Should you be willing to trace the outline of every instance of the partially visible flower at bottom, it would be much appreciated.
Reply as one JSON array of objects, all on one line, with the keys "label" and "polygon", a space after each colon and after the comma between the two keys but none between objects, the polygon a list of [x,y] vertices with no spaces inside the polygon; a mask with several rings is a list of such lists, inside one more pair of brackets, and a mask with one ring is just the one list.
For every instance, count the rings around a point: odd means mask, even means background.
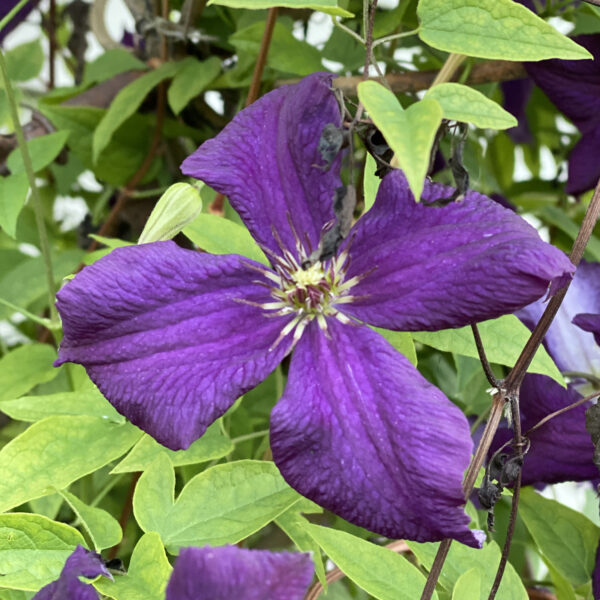
[{"label": "partially visible flower at bottom", "polygon": [[182,549],[176,561],[166,592],[166,600],[301,600],[312,580],[313,567],[310,555],[297,553],[276,553],[264,550],[251,550],[239,548],[235,546],[215,547],[207,546],[202,548],[192,547]]},{"label": "partially visible flower at bottom", "polygon": [[109,401],[134,423],[171,449],[187,448],[244,393],[258,384],[293,350],[286,390],[271,414],[271,446],[275,463],[288,483],[301,494],[354,523],[386,537],[430,541],[451,537],[471,546],[481,546],[483,533],[470,530],[461,481],[473,447],[466,416],[381,336],[366,325],[401,331],[435,330],[461,326],[509,313],[564,285],[575,269],[564,254],[541,240],[537,232],[519,216],[473,191],[461,202],[435,208],[427,204],[452,195],[453,189],[426,181],[420,204],[416,203],[401,172],[393,171],[382,180],[374,206],[358,221],[332,258],[308,261],[334,217],[333,198],[341,184],[339,156],[329,170],[320,167],[319,137],[327,124],[341,125],[339,105],[331,89],[331,75],[313,74],[297,84],[276,89],[237,115],[217,137],[208,141],[183,163],[182,169],[227,196],[270,261],[270,267],[237,255],[214,256],[182,249],[170,241],[120,248],[82,271],[57,294],[64,331],[58,362],[79,362]]},{"label": "partially visible flower at bottom", "polygon": [[67,559],[58,579],[45,586],[31,600],[98,600],[99,596],[94,587],[79,580],[80,576],[92,579],[101,575],[113,579],[100,555],[94,552],[90,551],[79,545]]}]

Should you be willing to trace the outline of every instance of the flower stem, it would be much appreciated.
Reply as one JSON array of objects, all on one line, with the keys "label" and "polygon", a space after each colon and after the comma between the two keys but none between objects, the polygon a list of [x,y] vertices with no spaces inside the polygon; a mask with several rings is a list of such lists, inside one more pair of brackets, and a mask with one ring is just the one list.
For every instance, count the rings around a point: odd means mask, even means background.
[{"label": "flower stem", "polygon": [[379,45],[388,42],[402,38],[407,37],[418,34],[420,27],[417,27],[416,29],[404,32],[393,34],[379,38],[374,41],[372,47],[374,48]]},{"label": "flower stem", "polygon": [[[35,179],[32,162],[19,119],[18,110],[12,87],[8,75],[3,51],[0,49],[0,70],[18,143],[31,190],[31,196],[40,242],[40,248],[43,258],[46,274],[50,315],[51,324],[58,324],[59,320],[55,302],[55,283],[49,243],[43,213],[41,201]],[[0,28],[4,26],[7,19],[13,12],[12,10],[7,17],[0,22]],[[21,3],[15,8],[25,3]]]},{"label": "flower stem", "polygon": [[449,55],[441,69],[434,80],[431,86],[432,87],[441,83],[447,82],[451,80],[457,70],[466,58],[466,55],[453,53]]}]

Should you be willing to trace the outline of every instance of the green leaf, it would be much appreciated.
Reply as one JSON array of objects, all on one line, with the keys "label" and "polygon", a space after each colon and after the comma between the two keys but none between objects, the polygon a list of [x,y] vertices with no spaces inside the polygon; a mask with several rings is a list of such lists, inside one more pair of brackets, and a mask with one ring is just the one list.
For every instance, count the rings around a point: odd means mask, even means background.
[{"label": "green leaf", "polygon": [[145,471],[152,465],[159,455],[164,455],[169,458],[173,466],[178,466],[201,463],[220,458],[227,455],[233,451],[234,446],[230,439],[223,434],[220,423],[218,422],[210,426],[200,438],[191,444],[187,450],[173,451],[161,445],[148,435],[144,435],[131,451],[111,472],[112,474],[128,472]]},{"label": "green leaf", "polygon": [[85,545],[84,539],[77,530],[67,525],[53,521],[43,516],[27,513],[11,513],[0,515],[0,573],[2,573],[2,586],[17,589],[35,591],[58,578],[66,560],[78,544]]},{"label": "green leaf", "polygon": [[34,592],[28,592],[20,590],[16,590],[2,589],[0,587],[1,600],[31,600],[34,596]]},{"label": "green leaf", "polygon": [[[35,422],[50,416],[62,415],[77,416],[83,415],[99,417],[114,423],[122,424],[126,421],[103,396],[96,387],[88,389],[47,395],[25,396],[9,400],[0,401],[0,410],[14,419],[22,421]],[[58,371],[53,367],[54,373]]]},{"label": "green leaf", "polygon": [[219,5],[232,8],[255,9],[263,9],[275,7],[296,8],[296,9],[305,8],[323,12],[328,14],[352,18],[353,14],[337,6],[337,0],[309,0],[308,2],[304,0],[209,0],[208,5]]},{"label": "green leaf", "polygon": [[600,529],[582,514],[563,505],[556,501],[544,498],[531,488],[524,488],[521,493],[519,513],[542,555],[553,567],[556,571],[576,587],[589,582],[595,563],[595,555],[600,535]]},{"label": "green leaf", "polygon": [[[353,581],[371,595],[380,600],[413,600],[420,597],[426,580],[423,574],[405,558],[389,549],[368,542],[345,532],[315,525],[308,525],[307,530],[333,562]],[[435,591],[432,598],[437,598]]]},{"label": "green leaf", "polygon": [[202,200],[198,189],[189,184],[180,182],[172,185],[164,192],[154,207],[139,238],[138,244],[158,241],[171,240],[199,215],[202,209]]},{"label": "green leaf", "polygon": [[[317,49],[306,42],[296,39],[288,28],[278,22],[274,28],[267,58],[267,66],[281,72],[300,76],[304,76],[322,69],[322,65],[320,55]],[[237,31],[228,39],[236,48],[238,54],[245,54],[251,56],[258,56],[264,35],[265,21],[259,21],[242,30]]]},{"label": "green leaf", "polygon": [[[485,351],[490,362],[513,367],[530,335],[530,331],[513,315],[505,315],[500,318],[479,323],[478,326]],[[443,351],[478,358],[478,354],[471,329],[469,326],[458,329],[452,329],[435,332],[416,332],[412,334],[413,340]],[[565,387],[564,378],[544,348],[540,346],[534,357],[529,370],[532,372],[547,375]]]},{"label": "green leaf", "polygon": [[267,259],[246,228],[229,220],[215,215],[202,213],[183,230],[183,234],[201,249],[214,254],[239,254],[264,264],[268,264]]},{"label": "green leaf", "polygon": [[577,600],[577,597],[570,583],[558,572],[553,567],[551,563],[545,563],[548,568],[553,585],[555,589],[556,596],[558,600]]},{"label": "green leaf", "polygon": [[[301,513],[303,512],[312,514],[317,513],[322,513],[322,509],[313,503],[309,501],[301,499],[277,518],[275,522],[293,542],[300,552],[308,552],[312,553],[313,560],[317,577],[327,591],[327,586],[326,575],[322,557],[319,547],[312,536],[308,532],[309,522]],[[313,506],[304,506],[305,503],[313,504]]]},{"label": "green leaf", "polygon": [[133,551],[127,574],[122,576],[115,576],[114,583],[105,578],[98,579],[93,585],[100,593],[116,600],[164,600],[165,589],[172,570],[159,536],[155,533],[146,533],[139,540]]},{"label": "green leaf", "polygon": [[122,48],[114,48],[107,50],[92,62],[86,64],[83,79],[83,83],[95,83],[104,81],[113,77],[121,73],[133,70],[147,70],[147,65],[138,59],[129,51]]},{"label": "green leaf", "polygon": [[413,365],[417,366],[417,357],[412,335],[407,332],[400,332],[374,327],[370,327],[383,337],[397,350],[407,358],[408,358]]},{"label": "green leaf", "polygon": [[167,62],[156,69],[144,74],[121,90],[113,100],[94,132],[92,148],[93,154],[93,162],[97,162],[102,152],[109,144],[113,135],[126,120],[135,113],[149,92],[161,82],[174,76],[179,68],[179,63],[173,62]]},{"label": "green leaf", "polygon": [[301,497],[286,484],[275,465],[269,462],[245,460],[215,466],[192,478],[174,503],[174,474],[172,464],[165,455],[160,455],[152,466],[143,473],[136,487],[133,503],[134,513],[140,527],[146,532],[153,531],[159,533],[168,551],[174,555],[182,547],[195,546],[234,544],[254,533],[276,518]]},{"label": "green leaf", "polygon": [[210,83],[217,77],[221,70],[221,63],[219,59],[214,56],[204,61],[200,61],[195,58],[190,56],[183,60],[180,68],[169,87],[167,96],[169,105],[176,115],[180,113],[192,99],[196,97],[209,86]]},{"label": "green leaf", "polygon": [[15,239],[16,235],[17,221],[20,213],[26,201],[29,189],[28,179],[26,173],[10,174],[5,177],[0,177],[0,227],[11,237]]},{"label": "green leaf", "polygon": [[112,547],[120,542],[122,538],[122,531],[118,522],[106,511],[98,508],[89,506],[74,495],[66,490],[61,490],[60,494],[70,506],[81,522],[82,525],[87,531],[96,551],[100,552],[103,549]]},{"label": "green leaf", "polygon": [[55,350],[50,344],[35,344],[28,344],[20,346],[4,355],[0,360],[0,401],[17,398],[37,385],[52,380],[59,372],[52,364],[57,355]]},{"label": "green leaf", "polygon": [[34,424],[3,447],[0,453],[0,511],[5,511],[32,499],[47,495],[52,489],[63,489],[76,480],[111,462],[126,452],[142,435],[141,431],[129,424],[119,425],[98,417],[78,416],[52,416]]},{"label": "green leaf", "polygon": [[[26,142],[32,162],[34,172],[38,172],[46,167],[54,161],[61,151],[64,146],[69,135],[69,131],[59,131],[31,139]],[[25,169],[20,149],[17,148],[10,153],[7,159],[7,165],[12,174],[24,173]]]},{"label": "green leaf", "polygon": [[475,3],[471,0],[420,0],[416,11],[421,23],[419,35],[424,42],[437,49],[482,58],[521,61],[537,61],[552,58],[575,59],[593,58],[589,52],[563,35],[528,9],[511,0],[479,0]]},{"label": "green leaf", "polygon": [[16,82],[21,82],[31,80],[39,75],[44,63],[44,53],[41,45],[40,38],[36,40],[22,44],[7,52],[5,56],[7,72],[9,80]]},{"label": "green leaf", "polygon": [[[481,583],[479,600],[487,600],[490,591],[495,577],[496,569],[501,557],[500,547],[493,541],[486,544],[482,549],[470,548],[464,545],[456,543],[452,543],[438,583],[449,593],[453,590],[460,577],[469,570],[476,569],[480,576]],[[509,561],[495,600],[528,600],[528,595],[519,575]],[[420,563],[429,570],[434,560],[440,543],[419,543],[406,541]]]},{"label": "green leaf", "polygon": [[452,593],[452,600],[479,600],[481,595],[481,572],[477,569],[473,568],[462,574],[457,580]]},{"label": "green leaf", "polygon": [[374,204],[381,180],[375,173],[377,169],[377,164],[374,158],[367,152],[364,173],[363,185],[364,201],[364,212],[367,212]]},{"label": "green leaf", "polygon": [[516,118],[482,93],[470,87],[456,83],[442,83],[429,88],[425,98],[435,99],[441,105],[444,119],[473,123],[476,127],[501,130],[513,127],[518,124]]},{"label": "green leaf", "polygon": [[434,138],[442,118],[442,110],[437,101],[429,99],[421,100],[404,110],[393,93],[375,81],[365,81],[358,84],[358,97],[393,151],[400,167],[404,172],[414,196],[419,202],[428,167]]}]

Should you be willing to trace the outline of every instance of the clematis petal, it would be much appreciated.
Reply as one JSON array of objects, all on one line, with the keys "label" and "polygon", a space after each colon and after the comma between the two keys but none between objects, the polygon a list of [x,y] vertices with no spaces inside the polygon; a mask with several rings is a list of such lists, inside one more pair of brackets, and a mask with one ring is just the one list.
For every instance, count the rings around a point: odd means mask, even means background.
[{"label": "clematis petal", "polygon": [[101,575],[113,579],[100,555],[86,549],[79,545],[67,559],[58,579],[42,588],[33,598],[33,600],[98,600],[98,594],[92,586],[81,581],[78,577],[83,576],[91,579]]},{"label": "clematis petal", "polygon": [[301,600],[312,580],[313,566],[309,555],[296,553],[274,553],[269,551],[244,549],[233,546],[217,547],[206,546],[202,548],[192,547],[183,549],[178,557],[166,591],[166,600]]},{"label": "clematis petal", "polygon": [[[558,312],[551,325],[544,339],[544,346],[562,371],[577,371],[591,374],[600,375],[600,348],[595,342],[593,334],[573,326],[574,319],[579,313],[595,314],[600,313],[600,263],[594,263],[582,261],[578,267],[573,280],[569,288]],[[520,310],[515,314],[532,330],[539,320],[546,306],[544,302],[540,300]]]},{"label": "clematis petal", "polygon": [[[568,166],[568,180],[564,190],[570,194],[577,195],[595,187],[600,177],[600,166],[597,157],[600,152],[600,121],[597,125],[584,132],[581,138],[575,145],[571,151],[569,157]],[[597,109],[600,110],[600,104]]]},{"label": "clematis petal", "polygon": [[450,537],[472,546],[481,546],[481,533],[468,529],[469,519],[463,509],[462,476],[469,462],[472,443],[466,418],[437,388],[427,382],[411,364],[378,334],[364,326],[344,325],[330,318],[327,338],[314,321],[307,327],[293,354],[285,393],[271,413],[271,446],[275,462],[288,483],[302,494],[353,523],[390,538],[406,538],[419,541],[434,541]]},{"label": "clematis petal", "polygon": [[[525,458],[522,474],[523,485],[548,484],[570,481],[585,481],[597,478],[597,469],[593,461],[594,455],[594,447],[585,425],[585,417],[586,405],[574,408],[552,419],[530,434],[531,446]],[[527,374],[522,384],[520,395],[520,404],[523,432],[527,431],[548,415],[579,400],[582,396],[571,387],[565,389],[548,377],[535,374]],[[499,431],[492,447],[492,452],[512,437],[512,432],[505,429]]]},{"label": "clematis petal", "polygon": [[415,203],[403,174],[396,171],[387,175],[381,183],[374,208],[359,220],[350,236],[351,264],[346,278],[363,277],[350,291],[355,301],[344,305],[344,312],[370,324],[386,328],[409,331],[430,330],[458,327],[510,313],[545,294],[550,283],[559,287],[568,281],[575,268],[561,251],[542,241],[534,228],[516,214],[476,192],[469,192],[463,202],[454,202],[442,207],[426,206],[426,202],[449,197],[454,189],[439,184],[425,183],[422,203]]},{"label": "clematis petal", "polygon": [[286,248],[293,251],[296,246],[293,233],[288,222],[290,217],[302,242],[308,237],[313,247],[317,246],[323,225],[334,218],[333,201],[335,189],[341,185],[339,175],[339,157],[328,171],[317,149],[322,131],[327,124],[341,125],[339,106],[331,90],[332,74],[317,73],[304,78],[299,84],[284,86],[269,93],[238,114],[217,137],[207,141],[193,154],[184,161],[181,167],[183,173],[201,180],[228,197],[257,242],[280,254],[280,249],[272,234],[274,228]]},{"label": "clematis petal", "polygon": [[518,120],[518,125],[507,130],[506,133],[510,136],[514,143],[523,144],[529,144],[533,142],[533,138],[526,115],[526,107],[530,98],[533,87],[532,79],[526,78],[502,82],[500,85],[504,98],[503,107]]},{"label": "clematis petal", "polygon": [[170,449],[186,448],[242,394],[262,381],[291,349],[290,335],[270,350],[291,317],[266,317],[262,308],[241,302],[265,303],[272,300],[268,290],[254,281],[265,283],[268,279],[249,266],[250,261],[235,255],[215,256],[182,249],[172,242],[158,242],[117,249],[80,273],[59,292],[57,305],[63,321],[64,337],[60,347],[58,363],[75,362],[84,365],[90,377],[117,410]]},{"label": "clematis petal", "polygon": [[574,317],[573,322],[574,324],[585,331],[593,333],[596,343],[600,346],[600,314],[584,314],[579,314]]}]

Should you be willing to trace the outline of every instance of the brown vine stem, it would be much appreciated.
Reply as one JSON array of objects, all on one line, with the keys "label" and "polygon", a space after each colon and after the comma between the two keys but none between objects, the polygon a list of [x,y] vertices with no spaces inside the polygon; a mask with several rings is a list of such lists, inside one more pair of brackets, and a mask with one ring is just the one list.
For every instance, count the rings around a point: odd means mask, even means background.
[{"label": "brown vine stem", "polygon": [[[258,57],[255,66],[252,79],[244,107],[247,107],[258,99],[260,91],[260,87],[265,66],[278,14],[278,7],[274,7],[269,9],[266,22],[265,29],[262,39]],[[220,216],[224,216],[224,202],[225,196],[218,192],[209,207],[209,212]]]},{"label": "brown vine stem", "polygon": [[[491,414],[475,456],[467,472],[463,486],[465,490],[465,500],[470,496],[478,472],[482,465],[500,421],[501,413],[496,418],[494,406],[499,397],[504,404],[504,399],[511,394],[517,395],[523,378],[532,360],[560,306],[568,290],[570,282],[551,298],[546,309],[531,335],[515,365],[505,380],[503,389],[495,395]],[[582,259],[585,248],[600,214],[600,180],[596,187],[570,254],[570,260],[576,267]],[[422,595],[420,600],[430,600],[438,580],[452,540],[444,540],[441,544],[431,569]],[[484,443],[488,444],[487,448],[483,449]]]},{"label": "brown vine stem", "polygon": [[[324,586],[318,581],[309,588],[304,600],[316,600],[324,591]],[[402,540],[397,540],[386,545],[385,547],[397,553],[411,552],[409,546]],[[336,568],[326,574],[326,581],[328,585],[345,577],[346,576],[341,569]]]}]

